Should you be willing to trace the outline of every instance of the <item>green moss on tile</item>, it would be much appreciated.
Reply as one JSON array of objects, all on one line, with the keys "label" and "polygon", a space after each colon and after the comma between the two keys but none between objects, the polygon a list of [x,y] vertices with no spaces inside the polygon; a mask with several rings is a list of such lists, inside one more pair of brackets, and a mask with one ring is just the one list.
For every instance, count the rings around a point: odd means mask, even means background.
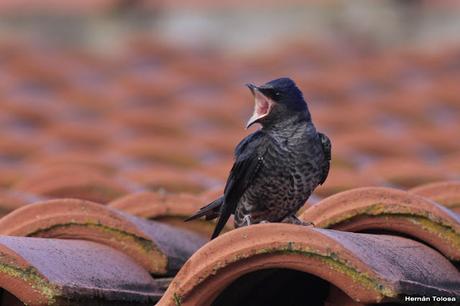
[{"label": "green moss on tile", "polygon": [[396,297],[397,293],[391,288],[382,283],[377,279],[370,276],[365,273],[361,272],[356,268],[351,265],[340,258],[338,254],[334,252],[330,252],[327,254],[323,254],[316,250],[312,249],[304,249],[298,248],[291,242],[286,244],[286,247],[279,249],[266,249],[262,250],[256,254],[271,253],[280,253],[302,255],[319,261],[330,267],[330,268],[347,276],[364,287],[373,290],[386,297]]},{"label": "green moss on tile", "polygon": [[354,210],[346,214],[341,215],[336,218],[332,218],[320,226],[323,228],[329,228],[334,226],[343,222],[349,222],[353,220],[353,218],[358,217],[365,216],[377,218],[384,218],[388,217],[395,218],[407,219],[414,223],[421,225],[426,230],[450,241],[460,252],[460,233],[453,228],[451,224],[442,219],[437,217],[432,214],[418,211],[415,212],[407,208],[398,205],[398,206],[389,207],[388,205],[384,205],[380,203],[377,203],[361,209]]},{"label": "green moss on tile", "polygon": [[231,258],[226,261],[220,261],[215,263],[212,269],[208,274],[203,276],[198,279],[197,285],[203,282],[209,277],[218,273],[218,271],[226,267],[235,262],[249,258],[253,256],[257,256],[267,254],[289,254],[306,256],[324,264],[337,272],[345,275],[352,280],[364,287],[374,291],[383,298],[395,298],[398,293],[392,288],[381,282],[381,280],[360,271],[355,267],[341,258],[337,252],[329,252],[326,254],[314,249],[307,249],[293,242],[289,242],[282,246],[271,247],[254,250],[246,254],[240,254]]},{"label": "green moss on tile", "polygon": [[51,305],[55,304],[57,297],[61,296],[62,292],[57,288],[48,282],[42,277],[40,275],[36,269],[29,267],[24,269],[19,267],[6,264],[0,262],[0,273],[3,273],[11,277],[22,280],[27,283],[36,291],[47,300],[47,304]]},{"label": "green moss on tile", "polygon": [[176,306],[181,306],[182,304],[182,298],[179,294],[175,293],[173,295],[173,300]]},{"label": "green moss on tile", "polygon": [[408,216],[407,218],[412,222],[420,225],[423,229],[440,237],[449,241],[452,245],[456,249],[460,252],[460,233],[456,232],[452,227],[446,226],[442,224],[434,222],[427,218],[415,216]]}]

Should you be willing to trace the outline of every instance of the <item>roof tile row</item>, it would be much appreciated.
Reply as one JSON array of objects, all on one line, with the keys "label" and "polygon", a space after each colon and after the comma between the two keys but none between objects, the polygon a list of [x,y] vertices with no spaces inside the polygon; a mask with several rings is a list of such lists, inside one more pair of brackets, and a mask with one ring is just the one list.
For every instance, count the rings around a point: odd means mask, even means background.
[{"label": "roof tile row", "polygon": [[[229,298],[241,286],[257,286],[268,278],[296,283],[309,282],[319,288],[326,288],[324,295],[314,297],[324,301],[334,299],[337,295],[363,303],[377,303],[401,300],[404,295],[430,294],[459,297],[460,273],[449,261],[460,263],[460,216],[431,200],[408,192],[387,188],[373,187],[355,189],[337,194],[307,207],[300,217],[315,223],[316,228],[281,224],[263,224],[235,230],[203,246],[204,240],[201,236],[163,224],[172,222],[166,216],[179,218],[199,203],[195,196],[142,193],[125,197],[108,205],[123,209],[158,221],[148,221],[110,207],[82,200],[54,200],[27,205],[0,219],[0,235],[0,245],[5,247],[2,258],[4,269],[0,269],[0,286],[25,303],[32,305],[63,305],[64,301],[78,305],[82,300],[99,298],[104,301],[116,301],[126,299],[126,303],[152,302],[159,299],[169,281],[163,275],[173,275],[181,268],[158,305],[174,305],[179,301],[184,305],[211,305],[209,300],[225,305],[239,302]],[[79,267],[86,255],[91,256],[96,251],[100,257],[130,261],[121,268],[110,260],[105,266],[97,258],[86,265],[90,269],[104,269],[112,275],[130,274],[131,278],[123,276],[122,286],[137,288],[126,294],[109,279],[88,291],[79,275],[70,273]],[[62,265],[70,272],[56,264],[42,253],[33,260],[20,252],[44,252],[54,247],[61,256]],[[143,287],[133,280],[142,280],[135,270],[160,277],[151,280],[151,286]],[[247,291],[237,296],[241,299],[259,305],[263,299],[253,292]],[[46,274],[49,265],[62,282],[56,282]],[[437,184],[451,189],[451,196],[455,196],[454,181]],[[286,295],[281,291],[273,291],[275,298]],[[98,290],[102,290],[108,295],[98,296]],[[68,283],[74,284],[73,290],[67,290]],[[302,271],[300,275],[290,275],[294,271]],[[203,229],[190,228],[204,234]],[[93,281],[92,274],[84,274]],[[129,205],[134,200],[138,207]],[[69,239],[76,240],[75,245]],[[307,297],[297,296],[301,300]]]},{"label": "roof tile row", "polygon": [[[113,58],[33,46],[0,44],[0,189],[0,212],[7,215],[0,219],[0,300],[2,304],[56,305],[89,303],[133,305],[158,303],[162,305],[233,305],[247,302],[251,305],[281,304],[287,300],[298,306],[314,300],[334,305],[354,305],[400,301],[404,295],[436,294],[459,297],[460,226],[458,205],[460,198],[459,138],[460,98],[458,90],[458,48],[435,54],[399,51],[361,53],[356,50],[343,51],[340,47],[295,45],[263,57],[225,57],[213,52],[193,52],[143,40],[134,43],[125,54]],[[199,207],[220,195],[231,164],[233,147],[244,135],[241,123],[252,108],[242,84],[287,73],[292,76],[304,91],[319,129],[326,132],[333,141],[333,163],[329,177],[302,210],[300,217],[315,223],[315,228],[281,224],[259,225],[232,231],[204,245],[214,223],[202,221],[184,224],[182,220]],[[217,66],[226,70],[225,76],[216,70]]]}]

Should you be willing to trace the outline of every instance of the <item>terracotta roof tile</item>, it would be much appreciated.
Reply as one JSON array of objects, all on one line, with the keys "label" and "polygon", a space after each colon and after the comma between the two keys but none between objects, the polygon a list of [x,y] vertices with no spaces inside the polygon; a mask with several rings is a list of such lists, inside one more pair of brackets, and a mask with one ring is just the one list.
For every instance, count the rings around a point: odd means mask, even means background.
[{"label": "terracotta roof tile", "polygon": [[456,175],[457,178],[460,178],[460,158],[458,154],[458,153],[450,155],[449,155],[443,158],[441,162],[442,165],[447,169]]},{"label": "terracotta roof tile", "polygon": [[196,172],[190,172],[183,169],[172,167],[159,167],[149,168],[145,167],[141,169],[128,170],[120,175],[125,178],[143,186],[145,189],[153,191],[178,192],[192,193],[197,194],[207,189],[206,179],[200,174]]},{"label": "terracotta roof tile", "polygon": [[179,167],[186,167],[191,168],[199,164],[198,158],[193,156],[194,148],[188,147],[189,151],[187,151],[187,145],[170,139],[158,142],[154,139],[142,139],[124,143],[120,149],[121,153],[127,156],[143,161]]},{"label": "terracotta roof tile", "polygon": [[443,205],[460,214],[460,181],[445,181],[441,182],[430,183],[425,185],[418,186],[408,191],[433,200],[438,203]]},{"label": "terracotta roof tile", "polygon": [[203,244],[204,240],[196,235],[156,222],[144,220],[111,208],[87,201],[66,199],[38,203],[21,208],[0,219],[0,233],[5,235],[43,237],[50,238],[58,238],[81,239],[93,241],[105,244],[127,254],[151,273],[162,275],[175,272],[191,254]]},{"label": "terracotta roof tile", "polygon": [[89,170],[85,167],[65,166],[66,167],[47,168],[19,181],[13,188],[25,192],[53,198],[76,198],[89,200],[104,203],[116,198],[127,193],[127,188],[108,176],[93,170]]},{"label": "terracotta roof tile", "polygon": [[13,161],[20,160],[32,154],[38,150],[37,146],[31,141],[25,138],[21,137],[14,137],[10,135],[0,135],[0,160],[4,160]]},{"label": "terracotta roof tile", "polygon": [[[365,303],[375,303],[398,300],[401,295],[412,294],[422,291],[426,294],[437,294],[451,296],[459,295],[460,272],[455,269],[452,264],[437,252],[422,244],[409,239],[391,236],[350,233],[284,224],[264,224],[240,228],[223,235],[212,241],[195,253],[178,273],[158,305],[199,305],[219,298],[232,283],[240,281],[242,276],[255,271],[262,272],[268,269],[281,268],[305,272],[321,278],[339,288],[355,300]],[[247,292],[241,291],[237,294],[233,290],[233,296],[242,301],[247,301],[258,297],[251,291]],[[317,281],[316,294],[320,291],[321,279]],[[289,290],[285,287],[283,295]],[[315,293],[308,297],[313,299]]]},{"label": "terracotta roof tile", "polygon": [[97,172],[108,173],[112,173],[116,171],[114,163],[101,156],[101,154],[97,154],[92,150],[79,150],[81,151],[72,150],[70,151],[59,152],[59,154],[51,153],[41,155],[37,154],[27,160],[29,162],[42,169],[59,167],[66,168],[75,166],[78,167],[82,166]]},{"label": "terracotta roof tile", "polygon": [[376,162],[367,166],[363,171],[364,174],[371,177],[379,178],[383,181],[393,185],[408,188],[414,187],[421,184],[438,181],[451,178],[452,174],[445,168],[440,165],[435,165],[413,158],[396,158],[392,159],[388,158]]},{"label": "terracotta roof tile", "polygon": [[[128,128],[138,132],[147,134],[154,133],[157,135],[163,135],[177,137],[183,136],[185,132],[182,123],[185,118],[184,112],[179,107],[172,109],[168,103],[168,109],[160,110],[158,108],[149,107],[151,108],[144,107],[137,109],[129,109],[114,113],[112,120],[123,125]],[[171,111],[174,112],[174,118],[170,118]]]},{"label": "terracotta roof tile", "polygon": [[51,137],[55,137],[62,143],[67,143],[67,146],[76,147],[89,147],[93,149],[96,149],[105,145],[110,140],[109,136],[114,133],[114,128],[109,126],[106,122],[103,123],[107,126],[98,125],[93,122],[83,122],[79,123],[59,123],[49,127],[47,131],[43,131]]},{"label": "terracotta roof tile", "polygon": [[3,188],[9,188],[20,180],[23,174],[23,169],[21,169],[17,167],[11,168],[12,167],[7,167],[3,168],[2,166],[0,173],[0,187]]},{"label": "terracotta roof tile", "polygon": [[408,235],[433,246],[452,260],[460,261],[460,216],[440,205],[425,198],[407,192],[394,189],[379,187],[370,187],[349,190],[329,197],[310,207],[301,215],[301,219],[313,222],[316,226],[354,232],[379,231],[397,233]]},{"label": "terracotta roof tile", "polygon": [[[147,272],[127,256],[108,247],[88,241],[47,239],[0,236],[0,248],[2,255],[0,259],[0,286],[12,294],[24,304],[33,306],[54,305],[79,305],[93,301],[99,301],[100,305],[150,305],[162,295],[155,282]],[[17,300],[10,296],[10,300]]]},{"label": "terracotta roof tile", "polygon": [[403,138],[394,136],[386,135],[381,131],[376,129],[370,129],[362,130],[358,132],[347,134],[337,138],[336,146],[341,147],[345,147],[356,155],[361,155],[387,158],[392,157],[413,157],[416,153],[416,143],[409,138],[405,137]]},{"label": "terracotta roof tile", "polygon": [[335,167],[331,169],[326,182],[315,190],[315,194],[321,197],[325,197],[346,190],[363,186],[367,186],[378,185],[379,181],[372,176],[368,176],[360,174],[358,174],[356,170],[351,169],[347,169]]},{"label": "terracotta roof tile", "polygon": [[159,221],[165,223],[172,225],[179,228],[184,228],[196,232],[209,238],[216,223],[199,220],[195,220],[190,222],[184,222],[185,219],[207,203],[203,197],[189,194],[177,194],[154,192],[141,192],[128,195],[111,202],[108,206],[122,210],[133,215]]},{"label": "terracotta roof tile", "polygon": [[451,140],[460,138],[460,132],[458,127],[452,128],[448,128],[444,126],[435,126],[425,129],[416,128],[411,132],[412,136],[416,138],[418,143],[432,149],[443,155],[452,153],[460,151],[460,146],[459,142],[453,141]]},{"label": "terracotta roof tile", "polygon": [[165,217],[187,217],[203,205],[202,198],[189,194],[171,194],[156,192],[139,192],[122,197],[110,203],[109,206],[122,210],[134,215],[150,219]]},{"label": "terracotta roof tile", "polygon": [[31,195],[21,193],[16,191],[6,190],[0,190],[0,215],[4,215],[12,211],[25,205],[39,200],[39,197]]}]

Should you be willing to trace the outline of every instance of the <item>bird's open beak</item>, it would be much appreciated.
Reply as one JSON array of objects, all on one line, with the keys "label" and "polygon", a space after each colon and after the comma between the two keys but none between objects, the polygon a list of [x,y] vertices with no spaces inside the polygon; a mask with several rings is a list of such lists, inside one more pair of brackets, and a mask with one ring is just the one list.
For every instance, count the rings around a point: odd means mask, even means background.
[{"label": "bird's open beak", "polygon": [[252,84],[245,84],[251,91],[255,99],[255,105],[253,114],[246,124],[246,129],[252,125],[258,122],[269,114],[273,106],[273,101],[262,93],[259,87]]}]

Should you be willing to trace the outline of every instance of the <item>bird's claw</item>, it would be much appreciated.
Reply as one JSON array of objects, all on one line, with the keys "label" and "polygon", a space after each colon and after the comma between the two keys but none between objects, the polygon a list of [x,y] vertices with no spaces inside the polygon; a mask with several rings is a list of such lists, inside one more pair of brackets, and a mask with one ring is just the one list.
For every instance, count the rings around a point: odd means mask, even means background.
[{"label": "bird's claw", "polygon": [[251,225],[252,223],[250,215],[245,215],[243,218],[244,225],[247,226]]}]

